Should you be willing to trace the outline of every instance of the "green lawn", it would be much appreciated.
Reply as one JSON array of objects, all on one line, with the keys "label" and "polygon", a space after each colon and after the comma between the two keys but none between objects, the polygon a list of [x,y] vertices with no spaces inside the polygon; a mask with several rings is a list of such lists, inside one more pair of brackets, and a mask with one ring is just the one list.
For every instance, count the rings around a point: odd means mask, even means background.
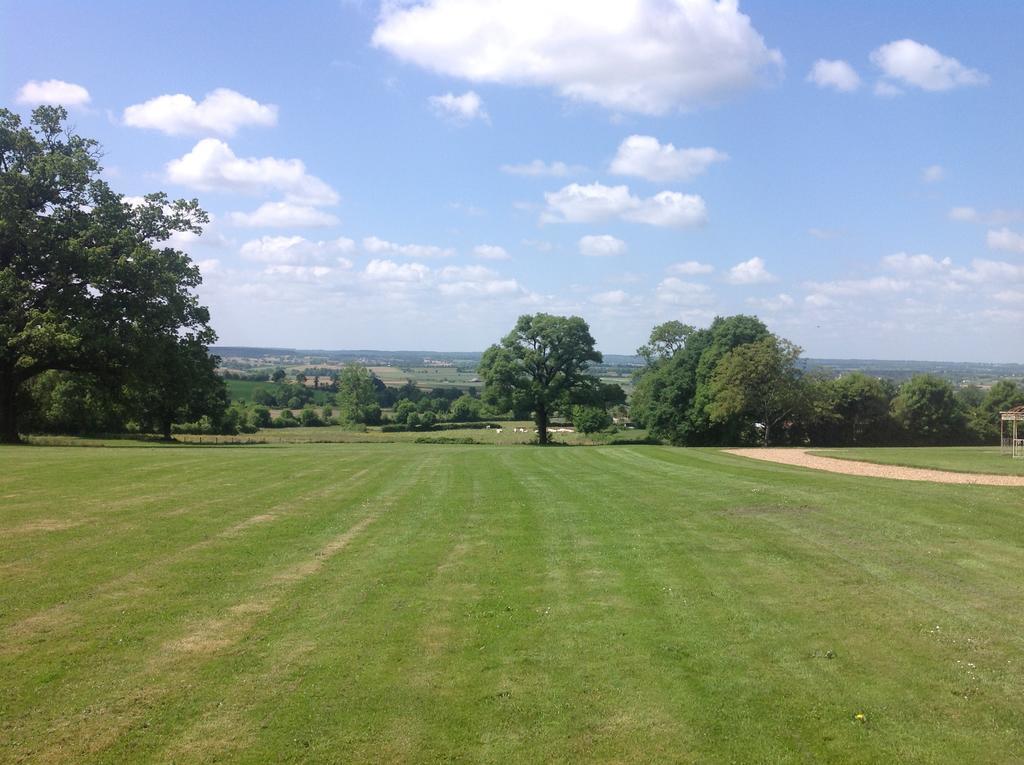
[{"label": "green lawn", "polygon": [[0,762],[807,762],[1012,762],[1024,754],[1024,499],[1018,490],[863,479],[794,469],[706,450],[637,446],[547,449],[512,446],[446,446],[395,443],[216,447],[0,447]]},{"label": "green lawn", "polygon": [[958,472],[999,474],[1024,476],[1024,459],[1015,459],[1001,453],[999,447],[909,447],[903,448],[873,447],[869,448],[852,448],[812,451],[811,454],[883,464],[946,470]]}]

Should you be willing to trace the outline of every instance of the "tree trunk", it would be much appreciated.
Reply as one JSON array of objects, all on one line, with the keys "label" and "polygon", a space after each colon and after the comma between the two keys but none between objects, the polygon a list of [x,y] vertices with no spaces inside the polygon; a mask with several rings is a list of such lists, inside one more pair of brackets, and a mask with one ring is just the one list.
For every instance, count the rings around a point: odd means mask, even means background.
[{"label": "tree trunk", "polygon": [[20,443],[17,425],[17,418],[18,414],[16,400],[18,384],[15,380],[13,372],[0,372],[0,443]]},{"label": "tree trunk", "polygon": [[545,404],[540,404],[536,410],[535,419],[538,430],[538,443],[541,445],[548,445],[548,413]]},{"label": "tree trunk", "polygon": [[162,437],[164,441],[172,441],[172,436],[171,432],[172,428],[172,418],[166,416],[162,421]]},{"label": "tree trunk", "polygon": [[767,448],[770,444],[770,423],[767,415],[764,419],[763,447]]}]

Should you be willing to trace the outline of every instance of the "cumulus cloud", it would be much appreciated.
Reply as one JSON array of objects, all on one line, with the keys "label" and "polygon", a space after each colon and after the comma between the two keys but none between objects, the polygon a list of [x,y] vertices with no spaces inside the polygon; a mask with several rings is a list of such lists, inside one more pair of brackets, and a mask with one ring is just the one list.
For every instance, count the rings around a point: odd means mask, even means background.
[{"label": "cumulus cloud", "polygon": [[945,91],[958,87],[983,85],[988,83],[989,77],[978,70],[967,68],[956,59],[942,54],[933,48],[910,39],[903,39],[882,45],[870,54],[871,61],[882,70],[884,76],[905,86],[912,86],[931,92]]},{"label": "cumulus cloud", "polygon": [[775,313],[792,308],[796,303],[790,294],[780,293],[773,298],[748,298],[746,302],[750,305],[765,312],[771,313]]},{"label": "cumulus cloud", "polygon": [[776,277],[769,273],[766,268],[765,261],[759,257],[754,257],[730,268],[727,278],[728,283],[739,285],[757,284],[775,281]]},{"label": "cumulus cloud", "polygon": [[432,245],[408,244],[399,244],[381,239],[375,236],[363,238],[362,245],[364,250],[369,253],[390,255],[413,258],[426,258],[449,257],[456,255],[452,248],[443,248]]},{"label": "cumulus cloud", "polygon": [[627,301],[628,297],[627,293],[622,290],[612,290],[604,292],[598,293],[591,296],[590,300],[598,305],[609,306],[621,305]]},{"label": "cumulus cloud", "polygon": [[171,182],[202,191],[218,191],[254,194],[271,191],[284,192],[287,201],[307,205],[329,205],[339,202],[338,194],[322,180],[307,173],[304,163],[299,159],[257,158],[238,158],[228,145],[219,139],[207,138],[199,141],[189,153],[168,163],[166,167],[167,178]]},{"label": "cumulus cloud", "polygon": [[660,282],[655,290],[656,296],[660,301],[678,305],[698,305],[710,303],[712,297],[711,290],[706,285],[682,280],[676,277],[668,277]]},{"label": "cumulus cloud", "polygon": [[506,260],[511,257],[506,250],[500,246],[483,244],[485,245],[479,245],[473,248],[473,253],[476,257],[487,260]]},{"label": "cumulus cloud", "polygon": [[706,171],[709,166],[717,162],[725,161],[729,158],[727,154],[710,147],[678,149],[671,143],[662,144],[653,136],[631,135],[621,143],[609,169],[612,174],[637,176],[653,181],[690,180]]},{"label": "cumulus cloud", "polygon": [[[320,282],[333,273],[333,269],[326,266],[302,266],[283,264],[276,264],[266,267],[262,272],[263,276],[284,277],[292,281],[305,282]],[[351,266],[350,262],[346,267]]]},{"label": "cumulus cloud", "polygon": [[1024,220],[1024,210],[1016,209],[996,209],[989,212],[981,212],[970,206],[953,207],[949,213],[949,218],[954,221],[992,225],[1003,225]]},{"label": "cumulus cloud", "polygon": [[56,79],[42,81],[30,80],[19,89],[15,98],[17,103],[31,106],[42,105],[62,105],[68,107],[86,106],[90,102],[91,97],[87,89],[80,85]]},{"label": "cumulus cloud", "polygon": [[545,193],[547,207],[542,216],[542,221],[578,223],[596,222],[613,218],[659,226],[683,227],[701,225],[708,219],[704,199],[698,195],[685,195],[678,192],[663,191],[651,197],[641,198],[633,195],[625,185],[611,187],[598,183],[583,185],[573,183],[555,192]]},{"label": "cumulus cloud", "polygon": [[586,169],[581,166],[570,165],[561,161],[545,162],[539,158],[528,163],[520,164],[505,164],[500,166],[500,170],[507,174],[535,177],[546,176],[560,177],[575,173],[581,172]]},{"label": "cumulus cloud", "polygon": [[352,240],[344,237],[326,241],[312,241],[300,236],[266,236],[243,243],[239,251],[243,259],[251,261],[275,264],[288,264],[295,265],[313,262],[321,262],[331,259],[345,267],[351,267],[351,261],[341,256],[354,252],[355,244]]},{"label": "cumulus cloud", "polygon": [[688,109],[708,104],[776,77],[782,68],[782,54],[768,47],[734,0],[637,0],[609,3],[570,2],[552,3],[545,0],[427,0],[418,4],[386,3],[372,39],[375,46],[429,70],[475,82],[551,87],[564,97],[622,111],[661,114],[677,108]]},{"label": "cumulus cloud", "polygon": [[428,100],[435,114],[457,124],[464,124],[476,120],[489,121],[489,117],[484,107],[483,102],[479,95],[473,91],[468,91],[461,95],[457,96],[449,92],[439,96],[431,96]]},{"label": "cumulus cloud", "polygon": [[425,265],[418,263],[404,263],[400,264],[386,259],[373,259],[366,266],[363,273],[366,277],[374,281],[397,282],[422,282],[427,280],[430,274],[430,269]]},{"label": "cumulus cloud", "polygon": [[945,170],[941,165],[935,164],[927,167],[922,171],[922,180],[926,183],[935,183],[944,179],[945,175]]},{"label": "cumulus cloud", "polygon": [[503,279],[493,270],[480,266],[448,266],[437,272],[438,283],[437,288],[441,294],[454,297],[483,297],[513,294],[522,291],[515,279]]},{"label": "cumulus cloud", "polygon": [[1000,229],[988,231],[986,237],[987,246],[991,249],[1020,253],[1024,253],[1024,235],[1013,231],[1005,227]]},{"label": "cumulus cloud", "polygon": [[949,257],[938,260],[927,254],[910,254],[902,252],[883,257],[883,266],[887,269],[902,273],[919,276],[937,273],[949,269],[952,264]]},{"label": "cumulus cloud", "polygon": [[123,114],[124,125],[134,127],[155,129],[170,135],[189,135],[214,133],[232,137],[241,126],[273,126],[277,124],[278,110],[276,105],[264,104],[230,89],[218,88],[210,93],[199,103],[186,94],[161,95],[145,102],[127,107]]},{"label": "cumulus cloud", "polygon": [[805,286],[810,290],[818,295],[830,297],[848,297],[868,294],[891,293],[903,292],[910,288],[911,283],[905,280],[899,280],[888,277],[881,276],[873,278],[858,280],[840,280],[825,282],[808,282]]},{"label": "cumulus cloud", "polygon": [[579,251],[582,255],[592,257],[600,257],[624,255],[628,249],[626,243],[622,240],[610,235],[587,235],[580,239],[578,245]]},{"label": "cumulus cloud", "polygon": [[671,274],[686,276],[692,276],[712,273],[715,270],[713,266],[695,261],[686,261],[673,264],[667,267],[666,271]]},{"label": "cumulus cloud", "polygon": [[336,216],[311,206],[285,202],[265,202],[252,212],[231,212],[229,218],[235,226],[256,228],[267,227],[318,227],[336,225],[339,221]]},{"label": "cumulus cloud", "polygon": [[860,77],[850,64],[843,60],[836,60],[818,59],[807,76],[806,80],[822,88],[831,88],[840,92],[853,92],[860,88],[861,82]]}]

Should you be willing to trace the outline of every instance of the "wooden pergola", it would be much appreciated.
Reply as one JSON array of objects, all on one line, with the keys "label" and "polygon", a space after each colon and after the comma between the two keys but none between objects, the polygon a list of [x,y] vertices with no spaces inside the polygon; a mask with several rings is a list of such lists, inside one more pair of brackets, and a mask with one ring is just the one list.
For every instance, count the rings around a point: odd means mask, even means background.
[{"label": "wooden pergola", "polygon": [[1024,458],[1024,426],[1019,425],[1024,421],[1024,404],[1000,413],[1000,428],[1001,450],[1003,454],[1008,453],[1015,458]]}]

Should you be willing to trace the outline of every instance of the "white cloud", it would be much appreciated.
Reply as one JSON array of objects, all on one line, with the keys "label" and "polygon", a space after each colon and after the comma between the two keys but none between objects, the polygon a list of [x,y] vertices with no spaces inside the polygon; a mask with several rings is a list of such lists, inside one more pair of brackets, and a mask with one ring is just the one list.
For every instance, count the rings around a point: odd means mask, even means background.
[{"label": "white cloud", "polygon": [[584,171],[585,167],[572,165],[559,161],[547,163],[540,159],[536,159],[531,162],[517,165],[511,164],[500,165],[500,170],[507,174],[536,177],[543,176],[559,177]]},{"label": "white cloud", "polygon": [[902,252],[883,257],[883,266],[890,270],[911,275],[921,276],[941,272],[949,269],[952,264],[948,257],[940,261],[927,254],[910,254]]},{"label": "white cloud", "polygon": [[688,109],[711,103],[777,76],[784,60],[778,51],[769,49],[746,15],[739,13],[737,0],[634,0],[630,2],[593,3],[582,0],[554,3],[543,0],[427,0],[421,3],[385,3],[372,39],[375,46],[429,70],[475,82],[551,87],[566,98],[598,104],[611,109],[657,115],[678,108]]},{"label": "white cloud", "polygon": [[256,228],[265,227],[315,227],[336,225],[339,221],[336,216],[311,206],[285,202],[265,202],[251,213],[239,212],[230,212],[230,219],[235,226]]},{"label": "white cloud", "polygon": [[253,194],[271,191],[283,192],[289,202],[308,205],[329,205],[339,202],[338,194],[322,180],[307,173],[304,163],[299,159],[255,158],[238,158],[225,142],[213,138],[206,138],[199,141],[188,154],[167,163],[167,177],[170,182],[203,191],[221,191]]},{"label": "white cloud", "polygon": [[431,96],[428,100],[435,114],[458,124],[464,124],[478,119],[488,123],[489,117],[478,94],[473,91],[468,91],[462,95],[456,96],[450,92],[439,96]]},{"label": "white cloud", "polygon": [[126,126],[155,129],[170,135],[190,135],[215,133],[232,137],[239,128],[250,125],[261,126],[273,126],[277,124],[278,106],[258,102],[235,91],[224,88],[218,88],[210,93],[199,103],[186,94],[162,95],[140,104],[129,106],[124,110],[123,121]]},{"label": "white cloud", "polygon": [[626,292],[622,290],[614,290],[593,294],[589,300],[599,305],[609,306],[620,305],[627,301],[628,297]]},{"label": "white cloud", "polygon": [[726,280],[730,283],[740,285],[764,283],[777,280],[774,276],[767,271],[764,260],[758,256],[731,267]]},{"label": "white cloud", "polygon": [[945,176],[945,169],[940,165],[935,164],[927,167],[922,171],[922,180],[926,183],[934,183],[942,180]]},{"label": "white cloud", "polygon": [[709,166],[717,162],[725,161],[730,157],[726,154],[711,147],[678,149],[671,143],[662,144],[653,136],[631,135],[622,141],[610,166],[610,172],[614,174],[637,176],[653,181],[690,180],[706,171]]},{"label": "white cloud", "polygon": [[371,235],[362,240],[363,249],[372,254],[387,254],[412,258],[426,258],[449,257],[456,255],[452,248],[443,248],[432,245],[406,244],[399,244],[387,241]]},{"label": "white cloud", "polygon": [[822,296],[841,296],[845,297],[884,293],[896,293],[908,290],[911,285],[908,281],[879,276],[870,279],[858,280],[842,280],[826,282],[809,282],[805,286],[813,292]]},{"label": "white cloud", "polygon": [[791,308],[795,305],[794,299],[789,295],[785,293],[780,293],[773,298],[748,298],[746,302],[752,306],[766,312],[775,313]]},{"label": "white cloud", "polygon": [[430,269],[425,265],[418,263],[405,263],[401,264],[385,259],[373,259],[366,266],[364,270],[365,277],[375,281],[396,282],[422,282],[427,280],[430,274]]},{"label": "white cloud", "polygon": [[870,54],[871,61],[882,70],[883,75],[904,85],[917,87],[932,92],[949,90],[957,87],[983,85],[988,83],[989,77],[978,70],[967,68],[954,58],[943,55],[931,47],[909,39],[903,39],[880,46]]},{"label": "white cloud", "polygon": [[615,218],[652,225],[685,227],[703,224],[708,219],[704,199],[697,195],[685,195],[678,192],[663,191],[651,197],[641,198],[633,195],[625,185],[611,187],[598,183],[583,185],[573,183],[556,192],[545,193],[547,208],[542,215],[542,221],[579,223],[594,222]]},{"label": "white cloud", "polygon": [[342,238],[326,241],[311,241],[299,236],[263,236],[263,237],[245,242],[240,249],[241,256],[246,260],[276,264],[300,264],[332,258],[345,267],[351,267],[351,262],[340,256],[354,252],[355,244],[352,239]]},{"label": "white cloud", "polygon": [[832,88],[840,92],[852,92],[858,90],[861,84],[860,77],[850,64],[843,60],[836,60],[818,59],[805,79],[823,88]]},{"label": "white cloud", "polygon": [[680,305],[694,305],[705,304],[711,301],[712,297],[711,290],[705,285],[699,283],[689,282],[673,277],[668,277],[659,283],[656,289],[656,295],[658,299],[664,302]]},{"label": "white cloud", "polygon": [[625,254],[628,248],[624,241],[610,235],[589,235],[581,237],[578,244],[579,251],[583,256],[596,257],[616,256]]},{"label": "white cloud", "polygon": [[885,98],[892,98],[903,95],[904,91],[891,83],[884,80],[878,80],[874,87],[874,92],[877,96]]},{"label": "white cloud", "polygon": [[55,79],[43,81],[31,80],[23,85],[18,91],[15,98],[17,103],[28,105],[62,105],[68,107],[86,106],[90,101],[91,97],[87,89],[80,85]]},{"label": "white cloud", "polygon": [[267,267],[262,271],[263,275],[269,276],[284,277],[290,280],[301,282],[321,282],[334,271],[331,267],[323,266],[303,266],[283,264],[275,264]]},{"label": "white cloud", "polygon": [[695,260],[687,260],[680,263],[674,263],[665,269],[668,273],[680,276],[698,276],[701,274],[709,274],[716,269],[715,267],[706,263],[700,263]]},{"label": "white cloud", "polygon": [[987,244],[990,249],[1021,253],[1024,253],[1024,236],[1005,227],[1000,229],[988,231],[986,237]]},{"label": "white cloud", "polygon": [[992,225],[1003,225],[1024,220],[1024,210],[1016,209],[996,209],[986,213],[969,206],[951,208],[949,218],[954,221]]},{"label": "white cloud", "polygon": [[437,286],[438,291],[444,295],[454,297],[483,297],[513,294],[522,291],[515,279],[501,279],[495,271],[481,266],[447,266],[436,273],[440,282]]},{"label": "white cloud", "polygon": [[479,258],[489,260],[506,260],[511,257],[503,247],[495,245],[485,245],[479,245],[473,248],[473,254]]}]

